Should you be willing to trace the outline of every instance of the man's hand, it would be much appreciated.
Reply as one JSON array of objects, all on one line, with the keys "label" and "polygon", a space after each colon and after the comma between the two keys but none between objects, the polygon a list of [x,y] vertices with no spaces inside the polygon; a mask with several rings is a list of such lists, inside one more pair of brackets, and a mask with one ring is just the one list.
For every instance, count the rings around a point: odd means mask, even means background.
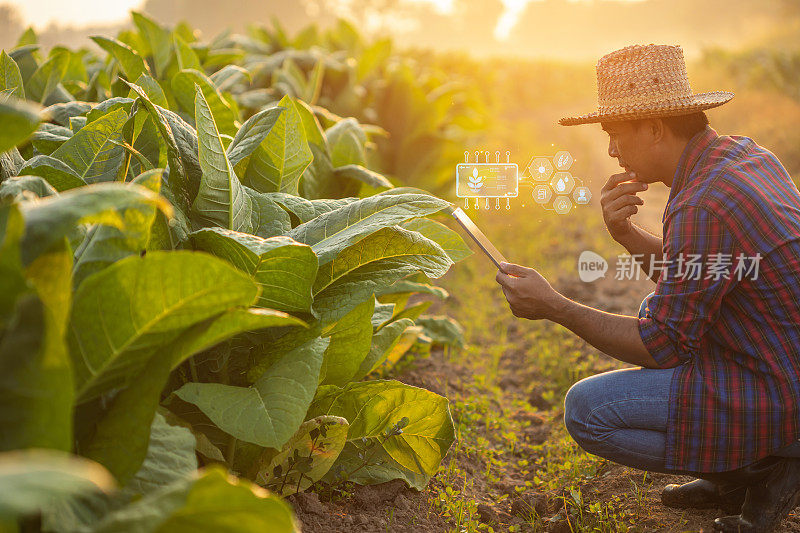
[{"label": "man's hand", "polygon": [[510,305],[512,313],[517,317],[533,320],[546,319],[551,319],[557,311],[557,304],[562,297],[536,270],[515,264],[501,263],[495,280],[501,285],[505,296]]},{"label": "man's hand", "polygon": [[618,242],[629,236],[632,230],[632,224],[629,217],[638,212],[638,205],[643,205],[643,200],[635,195],[649,187],[646,183],[637,182],[623,183],[636,178],[636,174],[631,171],[612,175],[601,189],[600,201],[604,220],[611,236]]}]

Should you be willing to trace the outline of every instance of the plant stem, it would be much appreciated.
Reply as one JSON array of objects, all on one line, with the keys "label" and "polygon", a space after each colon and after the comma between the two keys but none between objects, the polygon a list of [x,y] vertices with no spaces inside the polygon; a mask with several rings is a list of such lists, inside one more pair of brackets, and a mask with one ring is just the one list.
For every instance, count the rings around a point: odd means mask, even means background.
[{"label": "plant stem", "polygon": [[234,459],[237,440],[233,435],[230,435],[228,445],[226,452],[226,461],[228,464],[229,468],[233,468],[233,463]]},{"label": "plant stem", "polygon": [[192,381],[196,383],[199,382],[198,374],[194,357],[189,358],[190,374],[191,372]]}]

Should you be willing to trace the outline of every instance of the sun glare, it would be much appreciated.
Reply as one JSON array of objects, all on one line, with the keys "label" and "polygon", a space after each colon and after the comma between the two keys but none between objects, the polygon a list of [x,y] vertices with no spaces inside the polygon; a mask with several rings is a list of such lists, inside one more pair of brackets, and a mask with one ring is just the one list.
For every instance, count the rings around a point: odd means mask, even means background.
[{"label": "sun glare", "polygon": [[531,0],[501,0],[505,8],[495,27],[494,34],[495,38],[500,41],[504,41],[508,39],[511,31],[516,24],[520,15]]},{"label": "sun glare", "polygon": [[5,0],[10,4],[17,8],[25,23],[41,29],[52,23],[56,23],[63,26],[79,26],[97,24],[117,23],[126,19],[130,10],[140,8],[145,0],[107,0],[100,2],[93,0],[70,0],[66,2],[58,0]]},{"label": "sun glare", "polygon": [[432,4],[436,10],[440,13],[445,14],[449,14],[453,13],[454,9],[454,0],[407,0],[411,2]]}]

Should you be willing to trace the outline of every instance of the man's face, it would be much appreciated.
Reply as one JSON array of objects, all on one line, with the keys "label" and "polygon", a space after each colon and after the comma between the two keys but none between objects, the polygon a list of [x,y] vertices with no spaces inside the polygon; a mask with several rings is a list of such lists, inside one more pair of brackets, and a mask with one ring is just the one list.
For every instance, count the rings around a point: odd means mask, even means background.
[{"label": "man's face", "polygon": [[610,157],[617,158],[620,166],[629,172],[635,172],[637,176],[637,181],[648,182],[657,181],[657,177],[652,175],[652,167],[650,162],[653,155],[653,140],[652,135],[648,135],[648,131],[643,123],[630,121],[600,123],[609,136],[608,153]]}]

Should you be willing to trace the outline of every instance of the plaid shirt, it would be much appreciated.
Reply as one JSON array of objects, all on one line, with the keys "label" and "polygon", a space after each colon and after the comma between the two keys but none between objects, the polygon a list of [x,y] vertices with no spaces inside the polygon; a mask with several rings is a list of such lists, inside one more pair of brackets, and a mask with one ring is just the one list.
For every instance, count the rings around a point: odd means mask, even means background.
[{"label": "plaid shirt", "polygon": [[[667,430],[666,468],[694,472],[714,472],[736,469],[764,457],[800,438],[800,193],[775,155],[744,136],[719,136],[709,126],[690,140],[680,159],[663,216],[663,252],[665,256],[656,288],[638,322],[642,341],[661,368],[678,367],[671,383],[669,419]],[[693,260],[703,266],[700,275],[686,267]]]}]

